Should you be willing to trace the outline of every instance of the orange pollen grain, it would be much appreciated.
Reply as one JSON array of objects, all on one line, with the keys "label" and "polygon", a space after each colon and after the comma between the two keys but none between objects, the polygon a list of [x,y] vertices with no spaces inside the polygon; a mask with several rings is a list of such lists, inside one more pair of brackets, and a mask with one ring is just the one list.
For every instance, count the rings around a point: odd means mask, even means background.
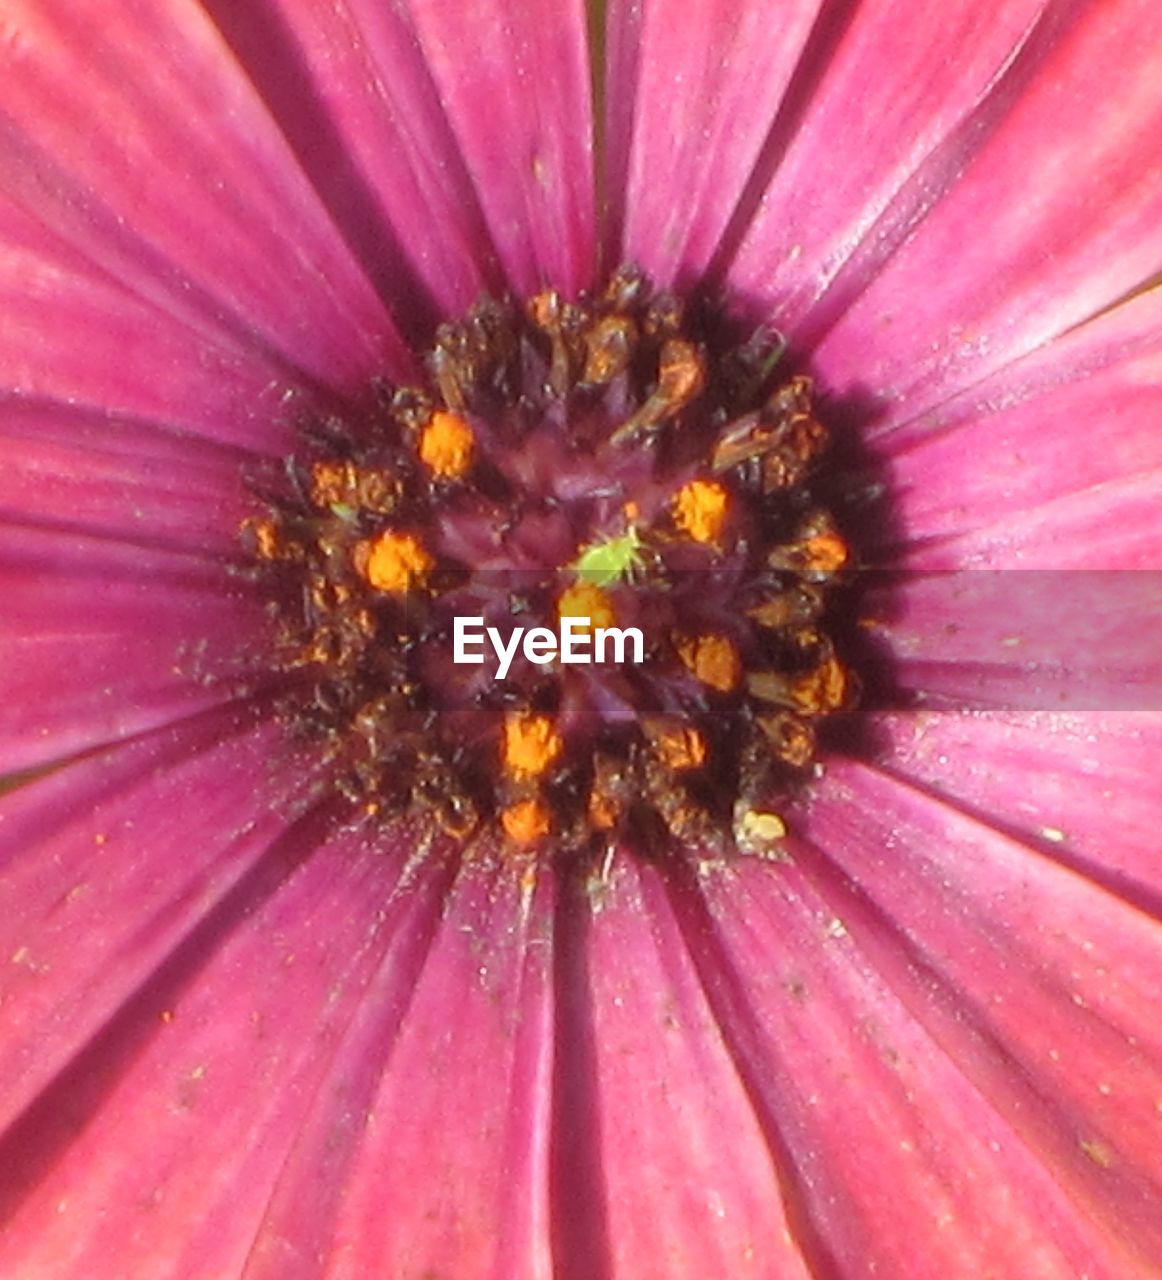
[{"label": "orange pollen grain", "polygon": [[587,805],[587,818],[594,830],[607,831],[617,824],[620,814],[616,806],[610,799],[595,789],[589,793]]},{"label": "orange pollen grain", "polygon": [[808,538],[803,545],[806,553],[808,566],[812,571],[829,572],[840,570],[847,563],[849,556],[848,548],[842,539],[834,533],[824,533]]},{"label": "orange pollen grain", "polygon": [[802,675],[794,681],[791,691],[796,708],[807,715],[825,715],[841,709],[848,699],[850,687],[846,670],[836,658],[830,657],[813,670]]},{"label": "orange pollen grain", "polygon": [[689,726],[677,726],[666,730],[655,738],[653,744],[660,760],[668,768],[677,772],[698,768],[705,762],[707,755],[707,745],[704,737],[697,729]]},{"label": "orange pollen grain", "polygon": [[318,461],[311,468],[311,500],[317,507],[324,508],[349,501],[351,495],[357,482],[357,473],[351,462],[337,461]]},{"label": "orange pollen grain", "polygon": [[616,622],[616,613],[608,594],[594,583],[579,581],[566,588],[558,598],[557,611],[559,618],[572,618],[588,624],[588,630],[613,627]]},{"label": "orange pollen grain", "polygon": [[502,810],[499,816],[502,829],[509,838],[520,845],[530,844],[549,834],[551,827],[551,817],[545,803],[535,797],[515,802]]},{"label": "orange pollen grain", "polygon": [[675,643],[680,658],[689,671],[703,684],[720,692],[729,692],[737,686],[741,678],[742,666],[738,653],[731,641],[724,636],[712,633],[680,638]]},{"label": "orange pollen grain", "polygon": [[470,468],[474,454],[475,438],[470,425],[461,417],[448,411],[436,411],[420,434],[418,450],[421,461],[438,477],[454,479],[464,476]]},{"label": "orange pollen grain", "polygon": [[411,534],[385,531],[373,539],[357,544],[354,555],[356,568],[374,589],[388,593],[401,594],[411,588],[422,584],[435,565],[435,561],[418,538]]},{"label": "orange pollen grain", "polygon": [[282,549],[282,545],[277,527],[274,521],[267,519],[248,519],[244,524],[254,539],[255,551],[260,558],[268,560],[278,558]]},{"label": "orange pollen grain", "polygon": [[729,496],[724,486],[716,482],[696,479],[689,482],[680,489],[673,500],[673,512],[676,525],[697,543],[712,543],[718,541],[725,526],[729,504]]},{"label": "orange pollen grain", "polygon": [[503,735],[502,758],[505,772],[516,778],[531,778],[543,774],[558,757],[563,749],[563,742],[548,716],[525,711],[517,711],[508,713],[505,719]]}]

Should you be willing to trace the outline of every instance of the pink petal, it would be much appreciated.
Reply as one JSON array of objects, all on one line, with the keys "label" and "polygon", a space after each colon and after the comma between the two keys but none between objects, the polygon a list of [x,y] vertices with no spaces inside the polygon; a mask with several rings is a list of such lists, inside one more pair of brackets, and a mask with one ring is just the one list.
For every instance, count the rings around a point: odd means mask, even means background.
[{"label": "pink petal", "polygon": [[1144,712],[1112,713],[1068,715],[1054,713],[969,715],[927,713],[877,716],[871,736],[883,745],[883,768],[926,788],[967,813],[1012,833],[1039,855],[1056,858],[1156,914],[1162,915],[1162,862],[1158,857],[1159,794],[1157,784],[1157,760],[1162,757],[1162,717]]},{"label": "pink petal", "polygon": [[541,1277],[551,1272],[547,1193],[553,1037],[551,1010],[551,883],[525,883],[513,867],[491,868],[465,865],[443,904],[429,901],[410,913],[411,945],[431,939],[426,959],[401,972],[396,961],[381,970],[332,1065],[326,1090],[317,1097],[261,1227],[245,1271],[246,1280],[317,1276],[319,1256],[328,1256],[327,1275],[335,1280],[372,1276]]},{"label": "pink petal", "polygon": [[250,454],[201,438],[99,413],[22,400],[0,401],[0,520],[73,530],[91,535],[233,558],[239,553],[238,526],[253,507],[243,489],[244,470],[255,462]]},{"label": "pink petal", "polygon": [[187,0],[126,0],[112,16],[102,0],[16,0],[5,9],[8,34],[0,60],[5,86],[3,168],[6,188],[43,223],[42,245],[59,240],[90,260],[93,275],[107,272],[145,301],[189,325],[208,329],[257,358],[331,387],[352,388],[386,365],[407,369],[407,359],[381,304],[338,235],[274,123],[200,8]]},{"label": "pink petal", "polygon": [[313,0],[282,0],[269,4],[211,0],[206,6],[262,95],[345,238],[409,338],[428,339],[434,321],[466,311],[486,287],[496,290],[500,280],[488,231],[473,187],[417,39],[398,8],[365,0],[320,5]]},{"label": "pink petal", "polygon": [[[926,1027],[1078,1203],[1084,1221],[1104,1233],[1111,1262],[1121,1248],[1138,1257],[1115,1274],[1144,1275],[1162,1247],[1162,1166],[1155,1137],[1162,1086],[1162,1040],[1156,1020],[1162,942],[1155,919],[1077,873],[922,792],[857,764],[833,763],[809,824],[809,834],[854,884],[839,914]],[[1006,1185],[1019,1190],[1022,1179],[1006,1174]],[[1011,796],[1018,797],[1024,785],[1013,778]]]},{"label": "pink petal", "polygon": [[82,253],[46,233],[40,222],[0,198],[0,392],[5,398],[56,405],[66,412],[115,413],[151,423],[188,430],[208,438],[251,449],[285,450],[291,437],[285,420],[289,411],[315,401],[304,394],[299,376],[270,363],[253,347],[243,348],[191,318],[175,316],[111,279]]},{"label": "pink petal", "polygon": [[[880,434],[876,446],[886,454],[891,486],[908,550],[923,564],[970,564],[979,547],[1004,541],[1013,530],[1050,515],[1064,503],[1083,508],[1088,499],[1107,510],[1107,531],[1136,541],[1158,523],[1147,514],[1144,525],[1117,511],[1111,497],[1139,481],[1156,488],[1162,467],[1162,434],[1157,431],[1157,404],[1162,381],[1162,291],[1154,291],[1113,310],[1011,365],[955,399],[914,420]],[[1104,537],[1099,555],[1086,540],[1068,541],[1059,534],[1040,548],[1039,565],[1091,563],[1115,566],[1125,561]]]},{"label": "pink petal", "polygon": [[6,797],[0,821],[0,894],[7,905],[0,927],[2,1029],[0,1036],[0,1127],[5,1128],[141,987],[254,868],[286,826],[293,778],[275,776],[265,763],[276,755],[281,734],[274,726],[242,731],[225,716],[211,715],[75,764]]},{"label": "pink petal", "polygon": [[1162,619],[1162,576],[1156,572],[1023,570],[1017,569],[892,574],[880,588],[866,593],[862,623],[891,654],[893,683],[940,705],[1015,707],[1051,710],[1092,709],[1111,710],[1162,709],[1162,649],[1157,642]]},{"label": "pink petal", "polygon": [[0,617],[0,772],[25,769],[228,701],[244,690],[243,678],[265,651],[254,640],[265,634],[261,602],[240,590],[221,565],[182,553],[33,528],[0,526],[0,568],[4,607]]},{"label": "pink petal", "polygon": [[[570,1174],[574,1248],[579,1275],[650,1275],[674,1279],[712,1276],[804,1278],[813,1273],[801,1252],[795,1204],[789,1205],[780,1156],[769,1147],[776,1118],[757,1108],[749,1079],[724,1040],[657,872],[628,861],[616,865],[610,881],[591,888],[591,902],[578,902],[577,915],[592,913],[587,948],[578,958],[586,963],[583,1013],[592,1023],[574,1053],[582,1109],[571,1126],[579,1146]],[[607,1272],[593,1256],[585,1267],[585,1229],[598,1211],[612,1265]],[[596,1212],[583,1207],[586,1190],[602,1197]],[[602,1237],[591,1231],[591,1250]],[[590,1070],[596,1083],[583,1084]],[[586,1105],[585,1088],[595,1095]]]},{"label": "pink petal", "polygon": [[[754,1086],[756,1102],[778,1125],[807,1239],[813,1242],[818,1268],[840,1275],[883,1274],[905,1280],[1017,1275],[1059,1280],[1085,1273],[1093,1280],[1145,1280],[1154,1228],[1144,1216],[1137,1172],[1102,1168],[1105,1146],[1082,1146],[1106,1141],[1108,1128],[1074,1130],[1039,1098],[1029,1080],[1040,1080],[1042,1059],[1021,1073],[958,1012],[954,994],[935,987],[923,967],[895,942],[890,926],[910,888],[875,913],[855,894],[838,890],[829,869],[796,844],[796,862],[773,876],[768,867],[744,865],[705,881],[708,918],[687,898],[687,936],[728,1039]],[[835,794],[815,814],[832,825],[846,817],[844,860],[899,866],[908,859],[902,840],[885,849],[871,837],[883,834],[850,799],[844,808]],[[1069,1031],[1083,1036],[1092,1019],[1079,1011]],[[1009,991],[1023,991],[1025,967],[1012,972]],[[975,955],[960,955],[966,982]],[[1120,1231],[1110,1206],[1127,1213]],[[1058,1042],[1070,1062],[1072,1039]]]},{"label": "pink petal", "polygon": [[[365,1008],[377,974],[394,964],[400,982],[413,972],[417,920],[432,917],[429,876],[390,903],[396,849],[369,849],[350,836],[323,843],[310,827],[290,832],[139,992],[10,1136],[5,1154],[7,1225],[0,1234],[0,1272],[13,1275],[225,1277],[241,1275],[262,1217],[306,1112],[329,1089],[332,1058],[354,1016]],[[181,849],[157,844],[152,852],[181,856]]]},{"label": "pink petal", "polygon": [[[902,245],[889,209],[847,271],[847,279],[833,283],[818,323],[832,327],[812,355],[818,376],[839,393],[863,393],[890,422],[947,397],[1100,311],[1156,273],[1161,255],[1162,192],[1156,142],[1162,123],[1162,98],[1157,91],[1162,45],[1157,6],[1150,0],[1115,0],[1079,10],[1081,16],[1030,48],[1034,64],[1015,61],[1008,75],[1019,78],[1010,104],[1002,81],[996,91],[1005,110],[979,147],[965,156],[965,172]],[[915,217],[907,212],[903,229],[914,227]]]},{"label": "pink petal", "polygon": [[719,0],[686,0],[679,21],[665,0],[613,0],[608,9],[610,55],[606,71],[608,153],[604,179],[610,205],[606,248],[610,262],[635,261],[658,282],[695,284],[713,255],[750,172],[758,160],[796,68],[821,59],[838,23],[822,11],[820,0],[798,0],[780,5],[777,17],[765,6],[724,4]]},{"label": "pink petal", "polygon": [[441,0],[407,0],[406,12],[457,141],[511,289],[527,297],[548,284],[570,294],[593,281],[594,266],[593,128],[584,5],[575,0],[467,0],[452,6]]},{"label": "pink petal", "polygon": [[736,291],[764,299],[770,313],[798,343],[806,321],[842,270],[877,248],[891,252],[893,231],[900,235],[937,200],[958,172],[957,159],[970,152],[1004,96],[997,93],[1011,60],[1035,31],[1048,6],[1045,0],[1007,0],[984,7],[972,0],[918,6],[910,0],[867,0],[839,33],[828,58],[820,58],[798,128],[766,162],[772,173],[757,170],[737,219],[741,245],[725,244],[724,254],[737,253],[728,273]]}]

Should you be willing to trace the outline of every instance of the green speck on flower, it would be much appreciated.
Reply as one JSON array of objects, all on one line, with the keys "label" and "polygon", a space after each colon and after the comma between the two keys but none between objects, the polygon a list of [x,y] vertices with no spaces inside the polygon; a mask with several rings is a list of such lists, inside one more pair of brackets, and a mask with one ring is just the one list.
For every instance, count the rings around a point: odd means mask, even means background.
[{"label": "green speck on flower", "polygon": [[640,554],[641,540],[636,528],[630,526],[625,534],[591,544],[583,550],[570,567],[579,578],[600,587],[610,586],[645,566]]}]

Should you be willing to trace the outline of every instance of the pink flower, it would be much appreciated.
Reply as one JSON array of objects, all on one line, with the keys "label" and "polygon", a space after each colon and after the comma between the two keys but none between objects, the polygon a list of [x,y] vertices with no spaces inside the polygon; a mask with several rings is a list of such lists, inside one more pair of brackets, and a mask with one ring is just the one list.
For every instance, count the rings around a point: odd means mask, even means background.
[{"label": "pink flower", "polygon": [[[1030,697],[1021,646],[1108,645],[1149,665],[1158,637],[1129,606],[1062,609],[1052,571],[1162,568],[1162,290],[1162,33],[1156,0],[690,1],[608,0],[598,125],[594,128],[585,7],[570,0],[9,0],[0,19],[0,771],[0,1276],[60,1278],[677,1277],[1138,1280],[1162,1274],[1162,889],[1159,707]],[[434,856],[336,825],[310,749],[292,757],[262,678],[263,604],[239,570],[249,471],[293,450],[300,417],[343,412],[377,375],[406,381],[434,327],[488,291],[575,293],[624,260],[665,286],[706,288],[777,324],[865,455],[851,495],[886,482],[895,520],[860,516],[865,559],[904,571],[870,632],[914,702],[864,712],[858,743],[834,751],[788,812],[787,861],[645,862],[625,853],[584,886],[544,864]],[[1028,587],[967,601],[929,570],[1044,570]]]}]

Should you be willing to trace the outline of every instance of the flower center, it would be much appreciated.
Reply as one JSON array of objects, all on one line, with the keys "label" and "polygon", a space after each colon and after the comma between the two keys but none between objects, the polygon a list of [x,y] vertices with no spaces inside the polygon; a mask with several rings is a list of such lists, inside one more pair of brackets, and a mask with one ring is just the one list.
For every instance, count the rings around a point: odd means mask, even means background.
[{"label": "flower center", "polygon": [[857,684],[828,633],[829,617],[851,554],[831,515],[812,490],[829,438],[813,411],[810,380],[777,376],[781,341],[763,330],[741,343],[717,342],[688,320],[679,301],[624,267],[600,294],[569,303],[550,290],[521,308],[488,300],[440,331],[426,359],[430,385],[389,389],[372,421],[309,431],[288,468],[292,490],[244,524],[244,537],[275,607],[275,667],[294,676],[285,713],[296,729],[321,740],[343,792],[369,817],[418,822],[428,834],[488,834],[511,845],[575,848],[624,840],[649,852],[671,840],[764,853],[786,832],[778,806],[811,769],[820,721],[853,705]]}]

